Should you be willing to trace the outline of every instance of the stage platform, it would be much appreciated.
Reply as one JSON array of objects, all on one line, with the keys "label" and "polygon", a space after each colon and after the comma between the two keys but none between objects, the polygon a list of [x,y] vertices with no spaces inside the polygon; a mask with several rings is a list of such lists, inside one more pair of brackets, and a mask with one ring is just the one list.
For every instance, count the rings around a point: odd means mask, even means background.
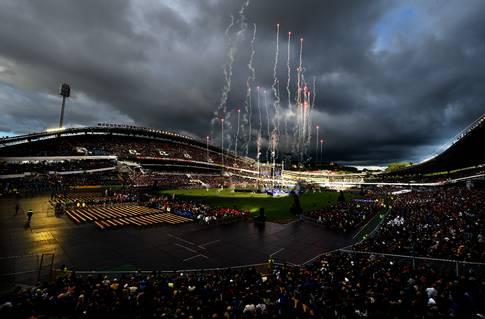
[{"label": "stage platform", "polygon": [[[42,254],[46,254],[44,262],[54,253],[54,268],[65,265],[70,269],[89,271],[158,270],[178,270],[231,267],[268,262],[269,255],[279,262],[302,264],[324,252],[347,246],[352,243],[352,236],[345,236],[329,231],[318,225],[308,222],[295,221],[284,224],[268,222],[263,226],[247,221],[224,225],[202,225],[195,223],[175,225],[163,225],[141,228],[133,226],[110,230],[100,230],[93,224],[85,224],[77,225],[66,216],[56,217],[48,202],[48,196],[38,196],[21,200],[19,213],[15,216],[15,199],[0,199],[0,275],[3,279],[2,283],[7,284],[38,268],[37,264]],[[24,228],[26,218],[23,210],[34,209],[31,228]]]}]

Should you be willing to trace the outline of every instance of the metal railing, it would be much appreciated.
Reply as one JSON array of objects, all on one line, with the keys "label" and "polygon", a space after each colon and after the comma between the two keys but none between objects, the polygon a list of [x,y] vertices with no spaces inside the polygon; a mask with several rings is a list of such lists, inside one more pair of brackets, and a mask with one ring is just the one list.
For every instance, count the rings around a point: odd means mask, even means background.
[{"label": "metal railing", "polygon": [[[370,259],[378,257],[390,263],[408,264],[413,270],[418,270],[422,268],[432,268],[438,271],[453,273],[457,276],[473,273],[481,276],[485,276],[485,262],[476,262],[428,257],[354,250],[350,249],[353,246],[348,246],[343,248],[337,249],[323,253],[301,264],[297,264],[273,259],[270,255],[267,262],[233,266],[210,268],[200,268],[169,270],[103,270],[75,271],[76,275],[84,276],[103,275],[114,276],[133,275],[142,274],[147,275],[151,274],[164,275],[207,273],[234,270],[238,270],[254,268],[261,273],[268,273],[274,266],[281,267],[290,267],[301,268],[310,265],[327,256],[330,257],[334,254],[342,253],[344,254],[366,256]],[[1,289],[11,288],[18,284],[34,285],[37,282],[53,279],[59,276],[64,276],[71,273],[73,270],[63,269],[53,269],[54,261],[54,255],[44,254],[42,255],[33,255],[2,257],[0,259],[2,261],[8,260],[22,263],[23,267],[17,271],[0,274]],[[29,266],[28,260],[32,261]]]},{"label": "metal railing", "polygon": [[483,272],[485,275],[485,263],[481,262],[463,261],[459,260],[445,259],[440,258],[395,254],[377,252],[363,251],[354,250],[346,249],[340,249],[339,252],[343,253],[360,255],[373,256],[377,256],[391,260],[411,263],[413,270],[415,270],[419,264],[433,265],[444,269],[448,268],[449,269],[453,268],[456,275],[458,277],[462,271],[468,270],[472,270]]}]

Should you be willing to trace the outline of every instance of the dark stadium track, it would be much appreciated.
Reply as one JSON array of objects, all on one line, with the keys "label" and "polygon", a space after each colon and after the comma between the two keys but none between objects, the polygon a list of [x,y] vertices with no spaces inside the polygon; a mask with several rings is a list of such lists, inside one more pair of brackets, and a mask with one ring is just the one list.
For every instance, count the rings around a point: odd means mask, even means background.
[{"label": "dark stadium track", "polygon": [[[267,262],[270,255],[278,262],[300,264],[324,252],[351,244],[352,238],[336,234],[310,222],[293,222],[286,224],[280,224],[267,222],[264,227],[259,227],[252,222],[242,222],[225,225],[204,225],[194,224],[158,226],[145,228],[128,227],[116,230],[100,231],[92,224],[75,225],[67,216],[56,217],[47,202],[47,196],[39,196],[21,200],[21,211],[15,216],[15,201],[11,199],[0,199],[0,221],[1,241],[0,272],[4,279],[12,276],[5,274],[29,272],[37,269],[37,255],[44,253],[55,253],[54,266],[58,267],[64,264],[70,269],[89,271],[94,270],[174,270],[229,267]],[[23,211],[31,208],[34,212],[31,229],[24,229],[25,217]]]}]

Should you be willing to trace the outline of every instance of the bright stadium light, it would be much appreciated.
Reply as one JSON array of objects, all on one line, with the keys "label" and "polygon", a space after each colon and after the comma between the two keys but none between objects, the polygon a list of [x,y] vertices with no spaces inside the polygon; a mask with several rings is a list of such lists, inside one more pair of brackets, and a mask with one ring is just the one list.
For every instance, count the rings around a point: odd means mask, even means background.
[{"label": "bright stadium light", "polygon": [[63,127],[60,127],[56,128],[50,128],[46,129],[46,132],[54,132],[63,131],[66,129]]}]

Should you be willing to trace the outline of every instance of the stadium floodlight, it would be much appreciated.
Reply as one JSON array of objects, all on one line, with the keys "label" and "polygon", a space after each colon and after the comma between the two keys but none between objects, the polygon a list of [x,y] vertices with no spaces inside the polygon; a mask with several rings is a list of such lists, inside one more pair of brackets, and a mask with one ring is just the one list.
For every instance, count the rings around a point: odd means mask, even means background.
[{"label": "stadium floodlight", "polygon": [[46,129],[46,132],[52,133],[53,132],[57,132],[62,131],[66,128],[60,127],[58,128],[50,128]]},{"label": "stadium floodlight", "polygon": [[69,85],[65,83],[63,83],[60,88],[59,96],[60,94],[63,98],[62,99],[61,113],[60,115],[59,128],[62,128],[63,126],[63,122],[65,105],[65,101],[67,97],[70,97],[70,93],[71,89]]}]

